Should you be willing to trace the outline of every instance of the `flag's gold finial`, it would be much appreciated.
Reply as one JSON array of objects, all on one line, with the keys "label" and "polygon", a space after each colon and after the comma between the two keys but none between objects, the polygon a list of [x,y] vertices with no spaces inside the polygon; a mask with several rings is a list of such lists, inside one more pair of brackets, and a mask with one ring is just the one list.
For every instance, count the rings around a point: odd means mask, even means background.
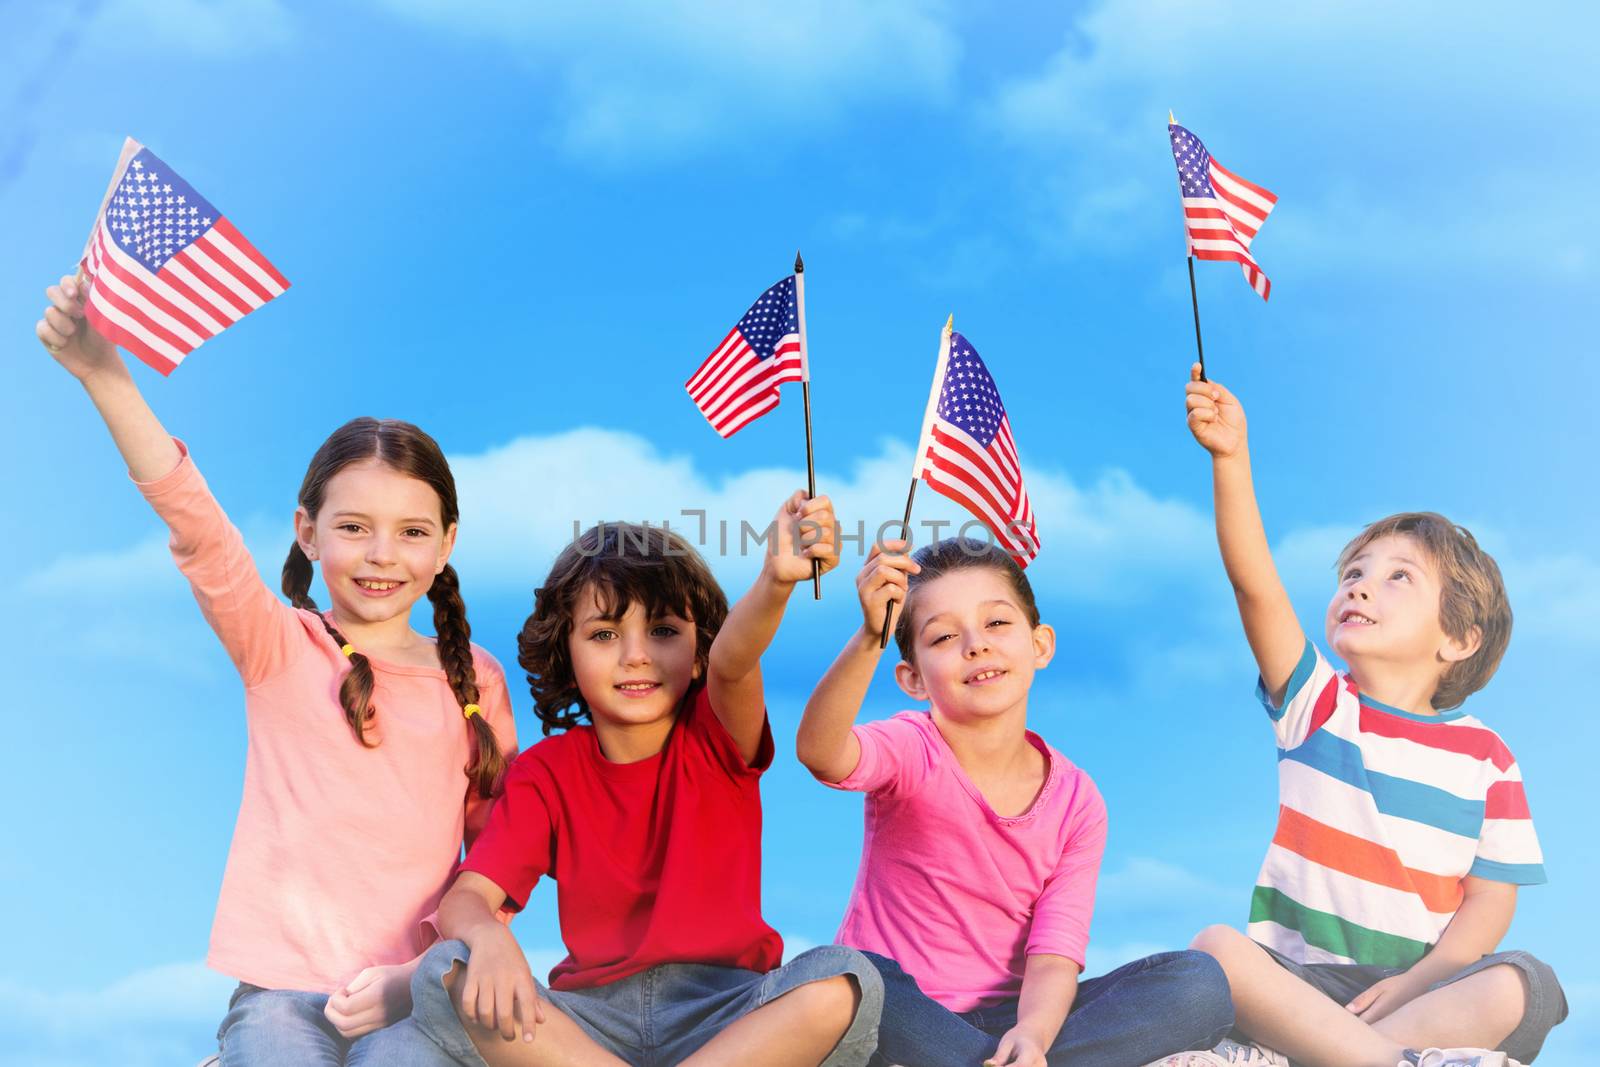
[{"label": "flag's gold finial", "polygon": [[1175,117],[1174,117],[1172,112],[1169,108],[1169,125],[1176,125]]},{"label": "flag's gold finial", "polygon": [[947,319],[947,322],[944,329],[947,333],[953,330],[953,313],[951,313]]}]

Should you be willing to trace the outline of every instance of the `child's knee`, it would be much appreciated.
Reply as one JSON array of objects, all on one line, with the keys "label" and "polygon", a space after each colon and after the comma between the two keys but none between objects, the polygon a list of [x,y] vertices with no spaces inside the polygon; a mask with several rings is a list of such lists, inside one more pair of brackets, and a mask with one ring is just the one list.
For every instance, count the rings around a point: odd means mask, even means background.
[{"label": "child's knee", "polygon": [[1514,1015],[1513,1024],[1525,1014],[1530,995],[1527,975],[1519,968],[1510,964],[1498,964],[1484,970],[1481,975],[1486,984],[1490,1003],[1505,1009],[1509,1015]]},{"label": "child's knee", "polygon": [[1249,939],[1233,928],[1222,924],[1216,924],[1205,928],[1196,935],[1189,947],[1194,950],[1204,953],[1221,963],[1226,970],[1231,960],[1238,959],[1242,953],[1254,945]]},{"label": "child's knee", "polygon": [[810,982],[793,992],[800,994],[807,1015],[814,1025],[821,1027],[833,1027],[843,1031],[853,1021],[861,999],[860,987],[854,976],[846,974]]}]

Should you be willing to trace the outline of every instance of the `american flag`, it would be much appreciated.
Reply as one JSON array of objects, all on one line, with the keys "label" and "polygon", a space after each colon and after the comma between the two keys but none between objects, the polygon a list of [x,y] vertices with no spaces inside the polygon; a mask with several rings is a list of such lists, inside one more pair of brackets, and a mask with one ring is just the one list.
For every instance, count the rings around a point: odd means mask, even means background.
[{"label": "american flag", "polygon": [[999,392],[981,357],[961,334],[952,331],[940,381],[935,383],[936,397],[930,397],[930,411],[919,452],[918,473],[933,489],[959,503],[984,523],[996,538],[996,543],[1024,567],[1038,554],[1040,546],[1034,517],[1025,487],[1015,442]]},{"label": "american flag", "polygon": [[79,265],[89,289],[84,311],[96,330],[164,375],[170,374],[189,352],[286,290],[290,283],[216,208],[153,153],[130,139]]},{"label": "american flag", "polygon": [[791,274],[764,292],[685,384],[690,396],[716,432],[726,438],[778,405],[780,383],[808,380],[808,370],[802,345],[796,277]]},{"label": "american flag", "polygon": [[1271,284],[1249,251],[1252,241],[1277,201],[1276,195],[1239,177],[1221,166],[1192,132],[1174,123],[1168,126],[1180,183],[1188,248],[1193,257],[1208,260],[1226,260],[1238,262],[1248,283],[1265,301],[1269,297]]}]

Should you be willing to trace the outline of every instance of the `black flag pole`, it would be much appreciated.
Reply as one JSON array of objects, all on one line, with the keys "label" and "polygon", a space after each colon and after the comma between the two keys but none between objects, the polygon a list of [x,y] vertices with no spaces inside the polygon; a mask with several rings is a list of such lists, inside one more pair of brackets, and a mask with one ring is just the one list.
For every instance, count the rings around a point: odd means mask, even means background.
[{"label": "black flag pole", "polygon": [[[950,314],[941,332],[937,361],[923,422],[915,452],[913,470],[902,525],[908,551],[910,550],[912,509],[916,488],[922,473],[924,456],[931,437],[932,422],[936,413],[950,348],[954,314]],[[890,629],[890,623],[897,600],[891,600],[886,603],[884,617],[880,635],[880,648],[886,648]]]},{"label": "black flag pole", "polygon": [[[902,526],[908,542],[910,538],[910,527],[914,497],[919,478],[914,476],[911,480],[907,498]],[[886,648],[889,636],[891,619],[896,601],[890,600],[886,605],[880,636],[880,648]]]},{"label": "black flag pole", "polygon": [[[1187,258],[1187,267],[1193,314],[1198,361],[1200,366],[1200,381],[1206,381],[1203,348],[1199,315],[1193,256],[1188,233],[1187,219],[1185,221],[1185,235],[1186,249],[1190,249]],[[1183,200],[1182,175],[1178,179],[1180,195],[1180,208],[1182,208]],[[1176,125],[1174,115],[1169,109],[1169,127]]]},{"label": "black flag pole", "polygon": [[[804,266],[801,254],[797,251],[794,269],[795,273],[797,310],[802,368],[802,388],[806,449],[808,499],[816,496],[810,393],[809,357],[807,345],[804,292]],[[820,583],[821,574],[820,561],[813,559],[814,600],[820,600],[822,595]]]}]

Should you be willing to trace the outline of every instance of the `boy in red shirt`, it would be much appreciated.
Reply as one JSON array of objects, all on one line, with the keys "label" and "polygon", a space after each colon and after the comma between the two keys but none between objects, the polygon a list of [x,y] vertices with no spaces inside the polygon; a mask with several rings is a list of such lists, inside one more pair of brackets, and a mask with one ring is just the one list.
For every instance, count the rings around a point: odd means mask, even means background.
[{"label": "boy in red shirt", "polygon": [[[781,967],[782,939],[760,916],[760,776],[774,756],[758,661],[776,632],[793,585],[838,562],[831,503],[796,493],[779,509],[773,546],[752,589],[731,611],[704,562],[680,537],[662,529],[610,523],[590,530],[560,555],[519,638],[519,650],[545,730],[565,730],[529,748],[508,771],[504,792],[439,911],[445,941],[425,958],[414,981],[414,1022],[446,1053],[467,1064],[522,1065],[567,1064],[865,1064],[875,1044],[882,985],[872,965],[852,949],[832,946],[812,950]],[[569,953],[540,988],[497,910],[519,910],[540,876],[556,879],[562,936]]]}]

